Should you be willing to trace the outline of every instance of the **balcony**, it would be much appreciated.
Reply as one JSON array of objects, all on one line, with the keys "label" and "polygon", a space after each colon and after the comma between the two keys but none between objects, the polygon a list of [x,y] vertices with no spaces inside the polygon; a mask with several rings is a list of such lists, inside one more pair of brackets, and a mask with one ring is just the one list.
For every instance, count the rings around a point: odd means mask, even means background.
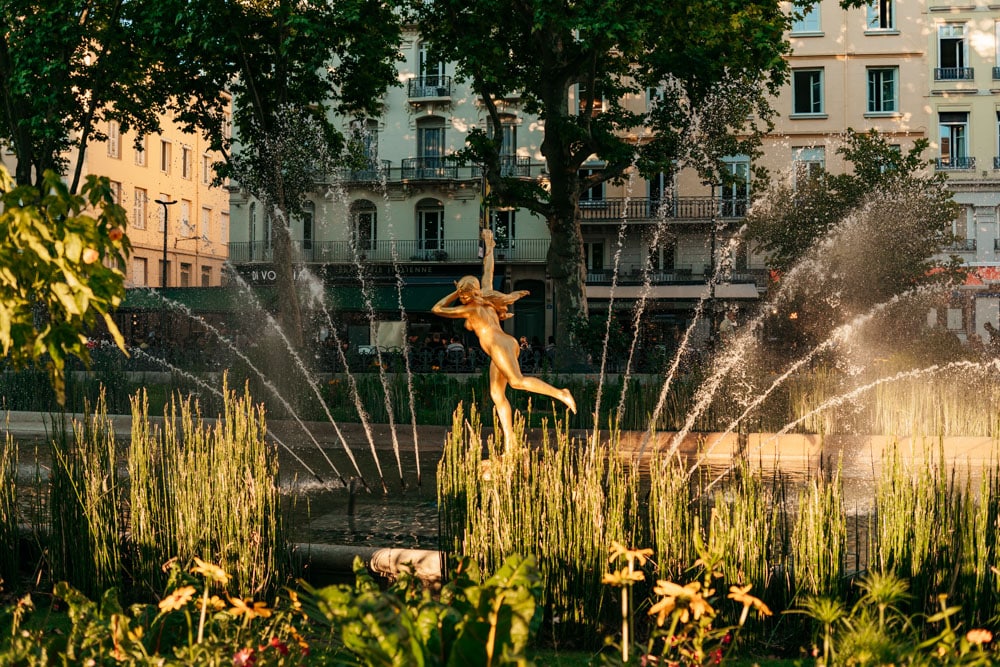
[{"label": "balcony", "polygon": [[974,68],[968,67],[947,67],[943,68],[935,68],[934,73],[934,77],[936,81],[947,81],[970,80],[974,80]]},{"label": "balcony", "polygon": [[458,176],[458,166],[444,157],[428,157],[406,158],[402,160],[401,178],[405,180],[455,180]]},{"label": "balcony", "polygon": [[509,178],[518,177],[526,177],[530,176],[530,158],[526,157],[506,155],[500,156],[500,166],[501,176]]},{"label": "balcony", "polygon": [[369,160],[367,164],[356,169],[344,168],[338,170],[337,174],[341,183],[350,184],[380,183],[388,180],[391,173],[391,162],[388,160]]},{"label": "balcony", "polygon": [[975,252],[977,248],[977,242],[975,238],[970,239],[957,239],[946,247],[944,251],[953,252]]},{"label": "balcony", "polygon": [[451,76],[435,75],[416,77],[407,81],[407,94],[411,102],[419,100],[450,99],[452,94],[452,80]]},{"label": "balcony", "polygon": [[942,157],[936,159],[936,168],[939,170],[971,170],[975,168],[975,157],[953,157]]},{"label": "balcony", "polygon": [[737,219],[745,217],[749,201],[747,198],[724,198],[704,196],[705,197],[676,197],[668,199],[628,198],[613,198],[597,200],[586,200],[580,202],[581,223],[619,223],[623,221],[636,222],[655,222],[661,220],[686,221],[709,221],[715,219]]},{"label": "balcony", "polygon": [[[644,285],[647,281],[651,285],[664,285],[677,284],[682,285],[703,284],[711,277],[712,267],[706,263],[697,265],[678,266],[674,268],[652,270],[646,276],[640,267],[629,266],[620,268],[616,279],[613,270],[609,269],[596,270],[588,268],[587,285],[610,285],[613,281],[618,285]],[[747,269],[722,277],[724,282],[731,284],[752,284],[761,289],[767,287],[768,271],[764,269],[754,270]]]},{"label": "balcony", "polygon": [[[403,264],[429,262],[441,263],[480,264],[479,239],[463,239],[426,241],[412,240],[376,241],[365,247],[354,247],[347,241],[304,242],[300,240],[293,242],[293,260],[302,263],[352,264],[356,261],[371,264]],[[532,263],[545,264],[549,245],[549,239],[514,239],[499,245],[495,251],[496,262]],[[235,265],[254,263],[268,263],[273,261],[273,244],[265,241],[229,243],[229,261]]]}]

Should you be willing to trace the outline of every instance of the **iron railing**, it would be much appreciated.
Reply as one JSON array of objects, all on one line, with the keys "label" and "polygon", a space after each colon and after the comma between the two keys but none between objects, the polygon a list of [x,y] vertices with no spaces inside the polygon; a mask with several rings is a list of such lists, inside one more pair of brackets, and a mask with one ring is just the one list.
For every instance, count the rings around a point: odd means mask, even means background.
[{"label": "iron railing", "polygon": [[402,160],[401,179],[418,180],[453,180],[458,178],[458,165],[444,157],[419,157],[415,158],[406,158]]},{"label": "iron railing", "polygon": [[935,68],[934,73],[934,77],[936,81],[959,80],[970,80],[974,79],[974,68],[970,67],[948,67],[944,68]]},{"label": "iron railing", "polygon": [[[442,240],[426,240],[375,241],[363,246],[356,246],[348,241],[304,242],[300,240],[293,241],[293,258],[295,262],[336,263],[352,263],[356,261],[372,263],[404,263],[423,262],[480,263],[479,239],[464,239]],[[545,263],[549,245],[549,239],[515,239],[497,246],[494,256],[498,262]],[[273,244],[263,241],[229,243],[229,261],[238,264],[273,261]]]},{"label": "iron railing", "polygon": [[956,157],[952,156],[947,158],[936,158],[936,168],[942,170],[970,170],[975,168],[975,157]]},{"label": "iron railing", "polygon": [[[641,285],[647,282],[651,285],[678,284],[703,284],[711,277],[712,269],[711,264],[694,264],[650,271],[646,275],[641,269],[634,266],[626,266],[620,267],[616,278],[614,270],[610,269],[597,270],[587,269],[587,284],[596,285],[609,285],[613,282],[619,285]],[[755,270],[745,269],[720,276],[720,281],[732,284],[753,284],[762,289],[767,285],[768,274],[767,270]]]},{"label": "iron railing", "polygon": [[447,98],[452,96],[452,80],[451,76],[435,75],[411,78],[407,84],[407,94],[410,99],[419,98]]},{"label": "iron railing", "polygon": [[358,168],[343,168],[337,171],[337,175],[339,180],[344,183],[378,183],[388,180],[392,171],[390,160],[374,160],[368,160],[368,163]]},{"label": "iron railing", "polygon": [[581,219],[583,223],[601,223],[629,221],[686,220],[705,221],[718,218],[740,218],[745,217],[749,203],[747,198],[726,198],[704,196],[700,197],[675,197],[667,199],[629,198],[613,198],[580,202]]},{"label": "iron railing", "polygon": [[973,238],[968,238],[966,239],[957,239],[946,247],[946,251],[959,252],[974,252],[977,248],[977,241]]}]

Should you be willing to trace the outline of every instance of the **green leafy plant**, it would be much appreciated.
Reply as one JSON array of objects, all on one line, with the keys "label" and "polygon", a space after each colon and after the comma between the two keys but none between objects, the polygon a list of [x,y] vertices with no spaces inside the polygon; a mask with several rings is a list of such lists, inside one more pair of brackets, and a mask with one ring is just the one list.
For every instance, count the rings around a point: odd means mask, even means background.
[{"label": "green leafy plant", "polygon": [[347,652],[361,665],[442,666],[480,665],[489,666],[529,664],[525,652],[528,641],[538,628],[542,617],[536,606],[541,594],[541,579],[532,559],[512,555],[494,575],[481,582],[475,565],[470,559],[463,559],[453,577],[436,596],[413,577],[403,575],[388,591],[382,592],[358,558],[354,564],[356,587],[333,586],[317,590],[307,586],[301,600],[309,618],[328,626]]},{"label": "green leafy plant", "polygon": [[90,357],[84,330],[91,329],[101,317],[119,348],[125,349],[124,341],[110,314],[124,298],[124,274],[117,267],[124,264],[131,246],[124,234],[126,218],[124,209],[114,202],[108,180],[89,176],[79,195],[73,195],[55,172],[46,171],[41,188],[14,185],[7,171],[0,167],[0,334],[0,348],[14,365],[23,366],[33,362],[47,366],[60,406],[65,400],[64,368],[68,357],[77,357],[89,364]]}]

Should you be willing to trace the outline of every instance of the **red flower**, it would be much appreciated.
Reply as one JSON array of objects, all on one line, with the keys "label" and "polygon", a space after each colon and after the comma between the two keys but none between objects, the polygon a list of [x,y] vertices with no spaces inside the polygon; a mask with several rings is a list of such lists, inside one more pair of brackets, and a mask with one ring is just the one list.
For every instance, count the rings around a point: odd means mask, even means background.
[{"label": "red flower", "polygon": [[233,667],[253,667],[256,661],[253,649],[249,647],[245,647],[236,652],[233,657]]}]

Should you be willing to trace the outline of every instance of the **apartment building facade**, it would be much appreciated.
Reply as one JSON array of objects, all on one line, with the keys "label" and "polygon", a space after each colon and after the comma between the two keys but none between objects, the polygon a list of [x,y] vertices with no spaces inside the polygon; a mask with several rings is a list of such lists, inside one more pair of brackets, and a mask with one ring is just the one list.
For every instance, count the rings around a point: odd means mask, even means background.
[{"label": "apartment building facade", "polygon": [[85,172],[109,177],[119,203],[125,208],[129,224],[127,232],[132,245],[132,253],[126,271],[126,287],[213,287],[222,284],[227,259],[230,228],[229,213],[229,192],[225,187],[212,185],[215,174],[212,164],[220,159],[201,135],[184,133],[170,118],[164,118],[162,132],[138,140],[134,132],[122,133],[114,120],[105,129],[109,140],[91,145],[86,155]]},{"label": "apartment building facade", "polygon": [[[344,318],[356,311],[350,338],[361,345],[379,341],[367,325],[366,299],[386,322],[399,319],[403,310],[417,328],[441,326],[428,309],[461,275],[480,273],[479,229],[490,224],[497,239],[497,288],[532,293],[516,305],[517,316],[507,324],[512,334],[545,339],[555,328],[552,285],[544,267],[549,240],[544,220],[524,210],[485,210],[482,176],[474,165],[459,166],[446,158],[461,149],[471,127],[487,128],[487,116],[468,87],[457,81],[452,64],[433,62],[415,27],[408,31],[399,68],[401,86],[388,90],[381,117],[340,123],[341,129],[363,141],[367,166],[330,175],[318,184],[305,215],[291,223],[299,264],[320,276]],[[823,0],[791,29],[790,81],[774,102],[778,115],[775,130],[766,138],[761,162],[775,178],[789,178],[819,166],[834,172],[847,168],[836,152],[846,129],[877,129],[906,151],[919,138],[929,139],[935,168],[947,171],[964,213],[954,229],[962,241],[953,249],[977,269],[981,284],[931,319],[964,335],[997,318],[996,299],[989,290],[996,271],[998,197],[1000,193],[1000,123],[997,10],[982,0],[962,6],[937,0],[902,3],[895,0],[876,0],[866,7],[844,10],[836,0]],[[748,156],[733,155],[724,160],[735,179],[725,186],[705,184],[694,173],[644,179],[633,173],[622,185],[604,184],[584,194],[580,204],[587,269],[587,296],[591,310],[629,309],[640,299],[644,304],[645,335],[652,344],[686,328],[699,301],[709,299],[708,315],[697,334],[705,339],[724,309],[756,302],[767,288],[765,259],[741,242],[737,234],[756,189]],[[274,280],[269,224],[258,203],[244,193],[233,192],[230,259],[247,280],[260,285]],[[502,101],[501,135],[508,174],[545,183],[539,121],[524,112],[516,96]],[[655,89],[624,102],[635,109],[656,103]],[[709,289],[709,278],[723,262],[730,268],[720,283]]]}]

